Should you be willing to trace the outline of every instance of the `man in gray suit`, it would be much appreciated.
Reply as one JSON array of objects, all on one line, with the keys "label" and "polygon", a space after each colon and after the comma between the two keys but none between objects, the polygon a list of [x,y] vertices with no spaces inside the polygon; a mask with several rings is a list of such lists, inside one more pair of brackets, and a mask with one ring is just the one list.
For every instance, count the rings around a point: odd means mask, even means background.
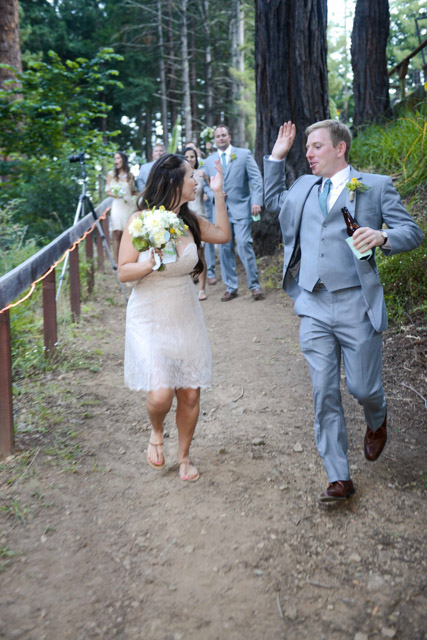
[{"label": "man in gray suit", "polygon": [[[300,332],[301,349],[308,363],[312,380],[315,417],[315,439],[330,483],[320,498],[321,503],[347,499],[355,492],[350,476],[347,455],[347,434],[340,392],[340,364],[343,357],[347,388],[363,407],[367,427],[364,443],[365,456],[370,462],[379,458],[387,439],[387,412],[382,380],[382,332],[387,326],[383,289],[380,283],[373,250],[378,246],[386,256],[416,248],[422,240],[421,231],[404,207],[389,177],[358,172],[348,164],[352,133],[339,121],[326,120],[307,127],[307,157],[313,175],[302,176],[286,191],[284,160],[295,139],[295,127],[290,121],[281,127],[271,155],[264,160],[265,205],[268,209],[279,212],[284,248],[283,287],[295,301],[294,310],[301,317]],[[349,244],[342,210],[345,206],[360,225]],[[354,255],[351,243],[360,253],[372,249],[371,258],[362,260]]]},{"label": "man in gray suit", "polygon": [[[238,280],[236,272],[235,244],[237,243],[238,254],[246,272],[248,286],[255,301],[263,298],[260,288],[252,237],[252,216],[259,216],[262,204],[262,177],[258,167],[250,151],[246,149],[231,147],[231,137],[229,129],[226,125],[220,124],[215,128],[214,137],[218,152],[212,154],[205,160],[203,168],[206,174],[210,177],[216,175],[215,161],[219,156],[224,172],[224,190],[232,235],[231,241],[220,246],[220,254],[221,274],[226,290],[221,301],[229,301],[238,296]],[[208,263],[208,277],[214,277],[213,265]],[[204,189],[213,203],[213,193],[207,185]],[[206,255],[209,263],[209,251]]]},{"label": "man in gray suit", "polygon": [[136,182],[138,191],[141,192],[144,190],[147,179],[153,165],[155,161],[159,158],[165,153],[165,149],[163,143],[158,143],[153,146],[152,161],[147,163],[146,163],[141,166]]}]

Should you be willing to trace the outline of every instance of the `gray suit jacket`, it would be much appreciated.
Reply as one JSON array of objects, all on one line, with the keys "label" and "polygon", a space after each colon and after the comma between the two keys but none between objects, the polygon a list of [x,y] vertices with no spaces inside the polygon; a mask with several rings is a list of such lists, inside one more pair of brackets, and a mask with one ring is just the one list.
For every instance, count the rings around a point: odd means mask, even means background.
[{"label": "gray suit jacket", "polygon": [[[348,191],[346,195],[346,206],[360,226],[368,226],[374,229],[381,229],[384,222],[387,226],[391,249],[381,249],[387,256],[417,248],[423,237],[421,230],[404,207],[391,179],[384,175],[361,173],[350,167],[350,179],[356,178],[370,188],[366,192],[356,192],[354,200],[350,203]],[[320,182],[320,178],[312,175],[305,175],[296,180],[289,190],[286,190],[285,177],[285,162],[273,162],[266,157],[264,161],[265,207],[278,213],[283,237],[284,249],[283,288],[296,300],[300,292],[298,285],[298,276],[300,260],[299,232],[304,204],[314,183]],[[368,306],[369,317],[375,330],[381,332],[388,326],[382,286],[380,282],[373,252],[372,258],[368,261],[361,261],[354,257],[363,293]]]},{"label": "gray suit jacket", "polygon": [[[251,153],[248,149],[231,147],[231,160],[228,164],[224,177],[224,190],[227,194],[226,203],[228,213],[231,220],[251,219],[251,206],[255,204],[262,206],[263,202],[263,190],[262,177],[257,164]],[[216,175],[217,171],[214,162],[219,157],[218,152],[215,152],[204,161],[202,168],[209,177]],[[205,191],[213,203],[213,193],[207,185]]]},{"label": "gray suit jacket", "polygon": [[141,166],[136,182],[138,192],[142,192],[144,190],[146,182],[148,178],[148,176],[155,161],[151,161],[153,162],[146,163]]}]

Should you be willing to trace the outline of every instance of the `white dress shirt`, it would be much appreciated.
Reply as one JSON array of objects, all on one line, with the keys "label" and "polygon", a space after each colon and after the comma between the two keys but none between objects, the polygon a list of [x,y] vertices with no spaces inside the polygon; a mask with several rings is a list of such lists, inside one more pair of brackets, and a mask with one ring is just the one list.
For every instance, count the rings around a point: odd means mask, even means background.
[{"label": "white dress shirt", "polygon": [[231,159],[231,152],[232,146],[230,145],[223,151],[218,150],[219,157],[222,163],[222,154],[224,153],[226,154],[225,161],[226,159],[226,163],[227,167]]},{"label": "white dress shirt", "polygon": [[[328,214],[340,195],[347,182],[349,182],[350,167],[346,165],[346,167],[337,173],[333,175],[330,179],[332,184],[331,185],[327,200],[327,208]],[[320,193],[323,191],[325,183],[328,178],[322,177],[322,183],[320,189]]]}]

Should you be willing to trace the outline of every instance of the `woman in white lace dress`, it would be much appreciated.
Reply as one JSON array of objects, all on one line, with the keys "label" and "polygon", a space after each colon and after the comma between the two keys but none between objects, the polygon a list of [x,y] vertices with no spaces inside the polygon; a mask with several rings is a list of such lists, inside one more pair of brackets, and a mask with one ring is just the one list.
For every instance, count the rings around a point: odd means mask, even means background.
[{"label": "woman in white lace dress", "polygon": [[[190,146],[186,146],[182,153],[194,170],[194,176],[196,179],[198,184],[195,199],[190,206],[191,210],[203,218],[207,218],[207,213],[205,203],[208,198],[204,191],[204,183],[210,184],[207,176],[201,168],[199,168],[199,162],[196,150]],[[199,278],[200,287],[198,296],[201,301],[208,299],[205,291],[206,287],[207,271],[205,258],[203,253],[203,270]]]},{"label": "woman in white lace dress", "polygon": [[113,254],[115,263],[117,264],[120,244],[123,232],[128,220],[130,214],[134,212],[136,208],[132,195],[136,193],[134,178],[129,168],[127,154],[123,152],[119,151],[114,154],[114,170],[109,172],[107,176],[106,187],[106,194],[114,198],[111,210],[110,217],[113,245]]},{"label": "woman in white lace dress", "polygon": [[194,214],[187,204],[195,198],[197,184],[192,167],[181,155],[165,154],[155,162],[138,203],[142,208],[163,206],[176,212],[188,227],[187,234],[176,241],[177,262],[165,264],[165,271],[154,271],[155,259],[153,249],[140,253],[134,248],[127,226],[123,234],[119,257],[118,274],[122,282],[137,282],[129,299],[126,322],[125,367],[125,382],[130,389],[147,391],[146,404],[152,427],[147,452],[148,463],[157,470],[165,466],[163,451],[163,423],[176,395],[177,400],[176,421],[178,432],[178,457],[180,478],[184,481],[196,481],[199,476],[197,468],[190,462],[189,452],[199,413],[200,389],[210,386],[212,381],[212,358],[204,318],[191,276],[201,272],[203,267],[201,242],[226,243],[230,238],[230,230],[222,188],[222,169],[219,160],[217,164],[217,174],[210,184],[216,198],[216,225]]}]

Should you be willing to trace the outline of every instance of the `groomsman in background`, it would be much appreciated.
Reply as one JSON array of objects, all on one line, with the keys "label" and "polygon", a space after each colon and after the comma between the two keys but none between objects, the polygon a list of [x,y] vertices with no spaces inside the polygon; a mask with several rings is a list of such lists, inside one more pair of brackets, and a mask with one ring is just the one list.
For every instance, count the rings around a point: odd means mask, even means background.
[{"label": "groomsman in background", "polygon": [[152,156],[152,161],[144,164],[141,167],[136,182],[138,191],[141,192],[144,190],[147,179],[153,165],[156,160],[162,156],[165,152],[165,146],[161,143],[156,143],[154,146]]},{"label": "groomsman in background", "polygon": [[[259,283],[255,254],[253,249],[252,228],[252,219],[259,219],[263,200],[263,186],[261,173],[250,151],[246,149],[231,146],[231,136],[229,128],[224,124],[220,124],[215,128],[214,139],[218,151],[212,154],[205,160],[203,168],[206,174],[210,177],[216,175],[215,160],[219,158],[223,167],[224,175],[224,190],[232,237],[230,242],[220,246],[220,254],[221,274],[226,290],[221,301],[229,301],[238,296],[238,280],[236,272],[236,264],[235,249],[237,243],[237,252],[246,272],[248,286],[255,301],[263,298]],[[208,281],[215,277],[214,267],[211,254],[206,251],[208,265]],[[214,205],[213,194],[208,186],[205,190],[210,200]]]}]

